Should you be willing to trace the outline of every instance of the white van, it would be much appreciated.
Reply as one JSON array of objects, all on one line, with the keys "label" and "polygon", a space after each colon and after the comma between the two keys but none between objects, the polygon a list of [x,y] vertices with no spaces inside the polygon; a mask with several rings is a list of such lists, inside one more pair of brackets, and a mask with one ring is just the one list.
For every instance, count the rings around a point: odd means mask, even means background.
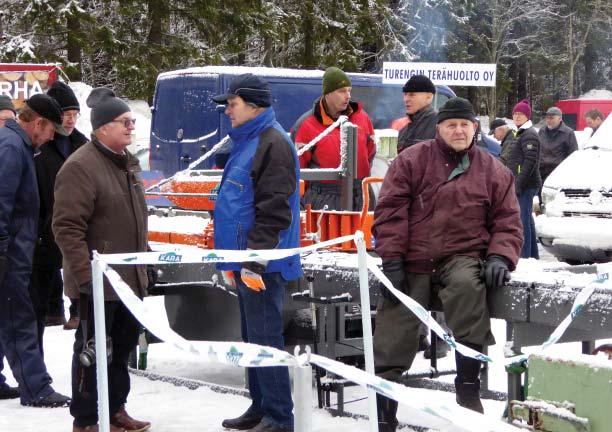
[{"label": "white van", "polygon": [[544,212],[535,219],[537,236],[543,247],[558,258],[571,264],[582,263],[603,262],[612,261],[612,113],[592,137],[587,141],[582,149],[573,153],[557,167],[545,181],[542,192]]}]

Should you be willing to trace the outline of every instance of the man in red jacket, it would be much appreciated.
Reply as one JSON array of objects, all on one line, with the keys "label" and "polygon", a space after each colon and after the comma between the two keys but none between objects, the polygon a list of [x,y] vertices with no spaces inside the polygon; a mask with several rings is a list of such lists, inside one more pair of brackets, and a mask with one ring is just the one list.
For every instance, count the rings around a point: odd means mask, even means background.
[{"label": "man in red jacket", "polygon": [[[324,72],[322,87],[323,95],[315,101],[313,108],[301,116],[292,128],[292,138],[299,149],[311,141],[331,125],[342,115],[348,116],[348,120],[358,127],[357,172],[358,181],[354,184],[354,209],[360,209],[362,205],[361,180],[370,175],[371,163],[376,152],[376,147],[373,139],[374,133],[372,122],[360,103],[351,101],[351,82],[348,76],[341,70],[335,67],[330,67]],[[340,127],[338,127],[316,144],[311,150],[304,153],[300,158],[300,168],[339,168],[341,159],[340,138]],[[326,205],[329,210],[340,210],[340,181],[314,181],[308,183],[303,200],[303,204],[311,204],[313,209],[321,209]]]},{"label": "man in red jacket", "polygon": [[[470,102],[461,98],[452,98],[438,112],[436,138],[413,145],[400,153],[391,166],[383,183],[375,211],[374,231],[377,253],[382,259],[384,272],[396,288],[402,291],[428,309],[431,300],[437,296],[441,302],[448,326],[458,342],[481,352],[484,345],[494,344],[486,299],[487,291],[500,289],[517,263],[522,243],[522,229],[513,178],[509,170],[488,153],[475,145],[476,117]],[[374,340],[374,351],[377,373],[384,378],[397,381],[403,371],[409,369],[417,351],[419,320],[386,289],[382,289],[383,298],[377,313]],[[479,396],[480,361],[456,353],[457,375],[455,382],[458,405],[477,411],[483,411]],[[378,395],[380,431],[395,431],[397,403]]]}]

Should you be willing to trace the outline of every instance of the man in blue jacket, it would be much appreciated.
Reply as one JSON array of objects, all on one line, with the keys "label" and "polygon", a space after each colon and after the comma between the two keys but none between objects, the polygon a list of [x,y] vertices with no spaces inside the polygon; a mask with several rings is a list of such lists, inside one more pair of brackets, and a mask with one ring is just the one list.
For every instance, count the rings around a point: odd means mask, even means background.
[{"label": "man in blue jacket", "polygon": [[34,160],[34,155],[39,147],[54,137],[54,132],[63,133],[60,106],[50,96],[38,94],[26,101],[17,120],[7,120],[4,128],[0,129],[0,171],[2,178],[0,185],[0,343],[4,346],[5,354],[15,378],[19,385],[21,405],[48,407],[66,406],[70,399],[54,391],[50,384],[52,380],[47,371],[38,344],[37,324],[28,288],[30,280],[34,247],[36,239],[39,210],[39,199]]},{"label": "man in blue jacket", "polygon": [[[220,249],[242,250],[251,249],[284,249],[298,247],[300,222],[299,207],[299,165],[294,145],[276,119],[272,104],[273,99],[268,84],[252,74],[243,74],[233,79],[226,93],[213,97],[214,102],[226,104],[225,114],[230,118],[232,128],[229,133],[233,144],[223,175],[215,208],[215,246]],[[287,282],[299,278],[301,274],[300,257],[294,256],[269,262],[227,263],[219,265],[225,280],[237,290],[241,314],[242,339],[246,342],[283,349],[283,299]],[[293,431],[292,403],[288,369],[284,367],[248,368],[249,387],[252,403],[248,410],[239,417],[225,420],[221,423],[225,428],[258,432],[278,432]]]}]

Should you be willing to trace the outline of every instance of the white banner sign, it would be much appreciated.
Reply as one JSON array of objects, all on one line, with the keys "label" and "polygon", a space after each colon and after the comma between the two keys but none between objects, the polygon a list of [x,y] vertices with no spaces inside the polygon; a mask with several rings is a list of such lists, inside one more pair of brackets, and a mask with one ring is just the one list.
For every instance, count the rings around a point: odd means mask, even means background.
[{"label": "white banner sign", "polygon": [[481,86],[494,87],[496,84],[496,64],[464,63],[433,63],[411,62],[383,62],[383,84],[403,84],[414,75],[423,75],[428,77],[434,84],[443,85],[474,86]]}]

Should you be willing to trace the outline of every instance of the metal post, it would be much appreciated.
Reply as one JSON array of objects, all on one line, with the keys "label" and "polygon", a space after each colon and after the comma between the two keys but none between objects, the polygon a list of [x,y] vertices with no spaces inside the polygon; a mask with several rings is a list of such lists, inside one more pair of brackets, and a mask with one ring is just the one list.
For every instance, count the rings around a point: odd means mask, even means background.
[{"label": "metal post", "polygon": [[[357,145],[358,133],[357,126],[347,122],[341,126],[341,134],[342,140],[346,139],[346,146],[345,154],[341,154],[341,164],[347,163],[342,167],[345,169],[341,182],[341,210],[353,211],[354,185],[357,174]],[[341,152],[344,143],[341,142]]]},{"label": "metal post", "polygon": [[[312,387],[312,366],[307,362],[303,365],[298,365],[294,367],[294,428],[295,432],[312,432],[312,412],[313,408]],[[295,353],[297,358],[299,347],[296,347]],[[310,352],[309,347],[306,348],[308,354]]]},{"label": "metal post", "polygon": [[103,273],[100,265],[98,253],[94,251],[92,263],[93,300],[94,306],[94,325],[95,335],[96,363],[98,406],[98,416],[100,432],[110,432],[109,416],[109,404],[108,389],[106,337],[104,302],[104,294]]},{"label": "metal post", "polygon": [[[363,234],[360,230],[355,233],[355,241],[358,253],[358,263],[361,305],[364,353],[365,361],[365,368],[368,373],[375,375],[373,352],[373,346],[371,320],[370,297],[368,282],[367,255]],[[368,398],[369,428],[370,432],[378,432],[378,423],[376,403],[376,391],[372,389],[368,389]]]}]

